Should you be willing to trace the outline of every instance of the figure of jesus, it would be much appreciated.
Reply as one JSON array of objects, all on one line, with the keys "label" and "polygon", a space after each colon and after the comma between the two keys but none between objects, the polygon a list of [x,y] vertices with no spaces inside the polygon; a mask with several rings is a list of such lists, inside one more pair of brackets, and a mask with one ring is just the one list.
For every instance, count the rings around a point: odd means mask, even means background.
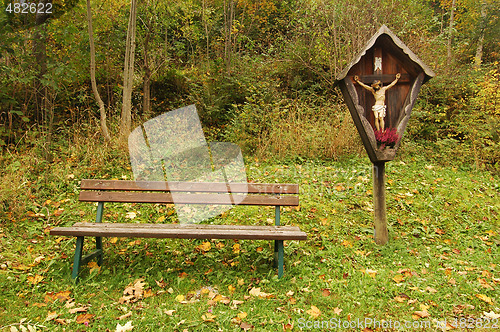
[{"label": "figure of jesus", "polygon": [[375,103],[372,107],[375,117],[375,125],[377,130],[385,131],[384,130],[385,125],[384,118],[386,116],[385,93],[386,91],[395,85],[401,76],[399,72],[396,76],[395,80],[385,87],[382,87],[382,82],[379,80],[374,81],[372,85],[369,86],[360,81],[357,75],[354,76],[354,80],[361,86],[372,93],[375,99]]}]

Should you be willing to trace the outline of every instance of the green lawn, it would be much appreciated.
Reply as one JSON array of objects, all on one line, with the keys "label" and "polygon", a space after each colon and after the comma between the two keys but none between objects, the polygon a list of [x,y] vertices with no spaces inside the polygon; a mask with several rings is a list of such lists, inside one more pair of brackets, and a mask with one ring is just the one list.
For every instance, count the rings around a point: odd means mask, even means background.
[{"label": "green lawn", "polygon": [[[133,331],[238,331],[242,330],[273,331],[311,329],[332,330],[339,326],[349,330],[434,330],[446,320],[449,327],[487,327],[500,326],[500,296],[499,177],[483,171],[441,166],[415,158],[398,159],[387,164],[387,210],[390,242],[384,246],[375,245],[373,239],[372,183],[370,162],[365,158],[355,158],[338,162],[311,162],[283,164],[248,160],[248,178],[255,182],[287,182],[300,184],[300,208],[283,208],[282,223],[298,226],[308,234],[308,241],[285,241],[285,276],[278,280],[276,270],[271,268],[273,247],[270,241],[207,241],[197,240],[104,239],[105,259],[103,267],[92,264],[82,272],[80,284],[75,285],[70,278],[75,239],[47,236],[49,228],[95,218],[95,204],[77,202],[79,179],[84,178],[132,178],[125,159],[114,163],[110,160],[89,160],[77,154],[69,154],[49,165],[30,162],[25,159],[4,159],[3,193],[10,193],[13,202],[3,198],[0,227],[0,331],[31,329],[54,331],[116,331],[118,326],[134,326]],[[104,219],[132,222],[158,221],[170,222],[175,215],[171,207],[127,204],[117,205],[108,204]],[[224,223],[271,224],[273,220],[273,208],[237,207],[225,213],[222,219]],[[128,212],[135,212],[134,220],[124,218]]]}]

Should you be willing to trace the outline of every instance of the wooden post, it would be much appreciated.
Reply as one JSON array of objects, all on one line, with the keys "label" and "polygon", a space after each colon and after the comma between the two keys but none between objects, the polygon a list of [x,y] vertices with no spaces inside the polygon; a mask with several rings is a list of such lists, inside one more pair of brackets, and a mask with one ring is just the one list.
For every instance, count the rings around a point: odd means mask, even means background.
[{"label": "wooden post", "polygon": [[374,204],[375,226],[375,232],[374,237],[376,244],[381,245],[385,245],[388,241],[388,234],[386,212],[385,185],[385,162],[377,162],[373,164],[373,188]]}]

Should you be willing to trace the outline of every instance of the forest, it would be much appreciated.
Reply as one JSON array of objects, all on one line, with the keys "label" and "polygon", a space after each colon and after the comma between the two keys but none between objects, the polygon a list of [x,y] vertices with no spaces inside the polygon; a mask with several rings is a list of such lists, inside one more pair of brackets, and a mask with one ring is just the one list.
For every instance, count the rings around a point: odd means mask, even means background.
[{"label": "forest", "polygon": [[[357,142],[347,133],[352,130],[335,78],[375,31],[385,23],[438,75],[421,92],[407,136],[410,141],[457,151],[476,166],[498,170],[499,114],[498,72],[500,23],[498,0],[387,1],[232,1],[184,1],[173,3],[146,1],[88,1],[54,1],[51,14],[16,13],[15,2],[4,1],[5,10],[1,13],[0,148],[5,152],[37,144],[49,160],[59,144],[67,144],[78,134],[105,142],[127,136],[132,126],[167,111],[191,104],[197,105],[207,135],[215,139],[236,142],[248,153],[283,158],[335,158],[356,151]],[[95,71],[95,93],[91,81],[91,65]]]},{"label": "forest", "polygon": [[[373,321],[413,322],[412,328],[444,322],[444,330],[475,327],[488,321],[498,328],[499,249],[500,101],[500,0],[118,0],[1,0],[0,29],[0,331],[51,330],[92,330],[141,331],[248,330],[289,331],[364,318]],[[104,266],[91,261],[84,269],[79,286],[70,279],[75,238],[49,236],[51,228],[95,219],[95,205],[77,201],[81,179],[133,179],[126,141],[133,128],[164,113],[192,104],[196,105],[206,140],[236,143],[242,150],[249,182],[300,184],[300,207],[283,209],[283,222],[301,227],[308,235],[308,241],[288,241],[285,247],[285,277],[278,279],[269,263],[270,241],[160,241],[110,238],[103,243],[106,253]],[[371,166],[338,84],[339,75],[382,24],[388,26],[436,75],[422,86],[395,160],[387,166],[387,210],[390,239],[385,247],[373,242],[373,195]],[[111,206],[103,218],[132,222],[176,222],[172,206],[145,208],[132,204]],[[268,211],[239,207],[222,214],[226,223],[269,223]],[[364,331],[381,330],[369,325]],[[133,288],[135,296],[124,296]]]}]

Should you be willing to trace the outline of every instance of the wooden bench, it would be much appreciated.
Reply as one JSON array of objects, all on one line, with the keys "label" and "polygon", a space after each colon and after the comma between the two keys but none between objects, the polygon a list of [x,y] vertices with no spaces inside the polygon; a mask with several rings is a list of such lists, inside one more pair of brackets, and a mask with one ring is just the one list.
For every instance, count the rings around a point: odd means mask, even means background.
[{"label": "wooden bench", "polygon": [[[275,226],[186,224],[119,223],[102,223],[105,202],[169,204],[209,204],[213,205],[228,204],[228,184],[221,183],[177,182],[173,183],[159,182],[143,182],[115,180],[82,180],[79,201],[98,202],[96,223],[78,222],[70,227],[56,227],[50,230],[50,235],[77,237],[72,276],[73,280],[78,277],[80,267],[96,257],[98,264],[102,266],[103,256],[102,237],[174,238],[193,239],[228,239],[275,240],[274,254],[275,264],[278,268],[278,277],[283,276],[284,255],[283,240],[306,240],[308,236],[297,227],[291,226],[280,226],[280,206],[299,206],[298,184],[258,184],[254,183],[242,184],[231,184],[231,195],[240,195],[240,205],[275,206]],[[82,258],[84,240],[86,236],[95,237],[96,249]],[[176,193],[173,198],[172,192]]]}]

